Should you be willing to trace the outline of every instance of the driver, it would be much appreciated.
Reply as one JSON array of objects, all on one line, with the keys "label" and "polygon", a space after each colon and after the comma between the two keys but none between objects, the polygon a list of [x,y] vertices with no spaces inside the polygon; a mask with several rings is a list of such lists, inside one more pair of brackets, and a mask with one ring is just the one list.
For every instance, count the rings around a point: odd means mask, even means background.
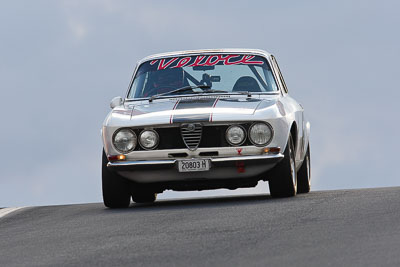
[{"label": "driver", "polygon": [[153,72],[152,78],[153,82],[152,81],[153,88],[148,92],[148,96],[164,93],[180,88],[184,86],[184,73],[182,68],[172,68],[170,69],[160,70]]}]

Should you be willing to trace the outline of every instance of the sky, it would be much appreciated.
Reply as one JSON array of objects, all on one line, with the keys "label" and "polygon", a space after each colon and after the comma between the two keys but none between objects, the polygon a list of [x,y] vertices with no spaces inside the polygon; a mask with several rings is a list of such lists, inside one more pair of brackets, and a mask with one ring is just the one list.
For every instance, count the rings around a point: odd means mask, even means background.
[{"label": "sky", "polygon": [[[0,110],[2,117],[0,129],[0,207],[69,204],[76,203],[101,202],[101,158],[102,146],[100,130],[103,121],[110,109],[109,102],[113,97],[125,95],[136,62],[146,56],[156,53],[180,50],[211,48],[254,48],[266,50],[277,58],[291,95],[305,107],[305,114],[311,123],[312,190],[324,190],[400,186],[400,181],[397,168],[400,150],[398,109],[400,68],[399,1],[252,1],[248,3],[241,1],[122,1],[115,0],[22,1],[0,0]],[[164,192],[159,198],[199,197],[212,195],[269,193],[265,182],[252,189],[206,191],[202,192]]]}]

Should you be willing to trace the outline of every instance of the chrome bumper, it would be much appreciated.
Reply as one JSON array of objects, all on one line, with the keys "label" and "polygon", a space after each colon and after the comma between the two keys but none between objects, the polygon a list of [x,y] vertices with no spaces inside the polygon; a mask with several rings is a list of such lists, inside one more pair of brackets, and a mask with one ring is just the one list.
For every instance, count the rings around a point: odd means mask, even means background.
[{"label": "chrome bumper", "polygon": [[[186,180],[197,179],[218,179],[241,178],[256,177],[261,175],[275,166],[278,162],[284,158],[284,154],[281,153],[277,154],[251,155],[244,156],[222,157],[208,158],[210,157],[202,157],[205,159],[209,159],[211,163],[211,167],[209,171],[199,172],[179,172],[178,169],[177,162],[181,159],[149,160],[128,161],[110,162],[107,165],[108,168],[118,173],[122,176],[133,181],[144,183]],[[238,171],[238,163],[241,163],[241,168],[245,168],[243,173]],[[189,158],[182,158],[182,160],[186,160]]]},{"label": "chrome bumper", "polygon": [[[108,168],[115,171],[128,170],[137,166],[161,165],[175,165],[179,159],[168,159],[164,160],[149,160],[131,161],[109,162],[107,165]],[[275,163],[280,161],[284,156],[283,154],[279,153],[280,154],[268,155],[242,156],[231,157],[211,158],[205,158],[210,160],[212,163],[223,162],[241,161],[254,160],[268,160],[269,163]],[[189,160],[186,158],[182,158],[182,160]]]}]

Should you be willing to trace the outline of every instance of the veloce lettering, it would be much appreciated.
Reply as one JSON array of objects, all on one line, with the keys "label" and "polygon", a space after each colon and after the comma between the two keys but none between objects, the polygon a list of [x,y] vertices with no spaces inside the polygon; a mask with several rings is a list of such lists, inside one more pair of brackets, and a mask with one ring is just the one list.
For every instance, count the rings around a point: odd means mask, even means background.
[{"label": "veloce lettering", "polygon": [[[193,63],[189,65],[187,64],[193,59],[190,57],[186,57],[182,58],[177,62],[178,58],[164,59],[160,59],[156,70],[163,70],[169,68],[180,68],[188,65],[188,67],[203,66],[212,66],[217,65],[220,61],[224,65],[235,65],[239,64],[254,65],[261,65],[265,63],[262,61],[251,61],[256,56],[248,55],[211,55],[207,56],[203,55],[204,56],[196,56]],[[159,60],[154,60],[149,64],[154,65]],[[173,63],[177,63],[174,66]]]}]

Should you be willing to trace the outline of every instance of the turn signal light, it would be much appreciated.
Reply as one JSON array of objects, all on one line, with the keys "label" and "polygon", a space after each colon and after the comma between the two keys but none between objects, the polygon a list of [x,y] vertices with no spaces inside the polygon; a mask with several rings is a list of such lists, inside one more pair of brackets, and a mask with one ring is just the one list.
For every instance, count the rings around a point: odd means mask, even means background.
[{"label": "turn signal light", "polygon": [[108,157],[108,160],[111,161],[122,161],[126,160],[126,156],[122,154],[118,155],[113,155]]},{"label": "turn signal light", "polygon": [[126,156],[122,154],[117,156],[118,160],[125,160],[126,158]]},{"label": "turn signal light", "polygon": [[276,154],[280,153],[280,147],[267,147],[265,148],[264,149],[264,153],[269,153]]}]

